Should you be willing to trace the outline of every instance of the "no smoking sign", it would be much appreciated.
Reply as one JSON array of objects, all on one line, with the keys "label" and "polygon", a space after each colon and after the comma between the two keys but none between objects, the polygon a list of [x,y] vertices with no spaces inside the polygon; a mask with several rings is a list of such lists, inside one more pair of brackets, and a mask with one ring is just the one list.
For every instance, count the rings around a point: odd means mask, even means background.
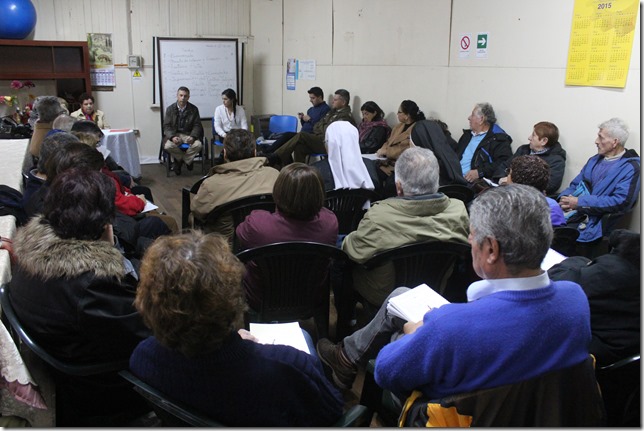
[{"label": "no smoking sign", "polygon": [[469,49],[470,45],[471,42],[469,37],[467,36],[463,36],[460,41],[460,43],[461,49],[465,50]]},{"label": "no smoking sign", "polygon": [[470,53],[470,49],[472,42],[472,38],[471,34],[461,34],[459,40],[459,57],[464,58],[469,57]]}]

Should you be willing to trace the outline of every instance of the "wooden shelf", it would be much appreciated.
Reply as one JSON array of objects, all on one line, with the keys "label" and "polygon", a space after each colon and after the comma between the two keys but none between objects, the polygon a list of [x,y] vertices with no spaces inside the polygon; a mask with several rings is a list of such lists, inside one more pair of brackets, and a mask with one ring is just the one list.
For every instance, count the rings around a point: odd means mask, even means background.
[{"label": "wooden shelf", "polygon": [[0,67],[0,80],[55,80],[57,96],[67,99],[70,103],[75,102],[82,92],[91,93],[90,73],[88,44],[84,41],[50,41],[8,40],[0,39],[0,56],[2,67]]}]

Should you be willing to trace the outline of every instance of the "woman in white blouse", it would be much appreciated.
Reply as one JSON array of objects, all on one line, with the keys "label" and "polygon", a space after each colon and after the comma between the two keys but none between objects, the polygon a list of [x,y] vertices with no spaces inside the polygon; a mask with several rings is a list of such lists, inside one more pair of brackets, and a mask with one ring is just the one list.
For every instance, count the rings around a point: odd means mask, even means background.
[{"label": "woman in white blouse", "polygon": [[240,105],[238,105],[237,98],[235,91],[229,88],[222,92],[222,105],[216,107],[214,114],[214,118],[215,132],[222,140],[231,129],[241,129],[248,130],[248,125],[244,108]]}]

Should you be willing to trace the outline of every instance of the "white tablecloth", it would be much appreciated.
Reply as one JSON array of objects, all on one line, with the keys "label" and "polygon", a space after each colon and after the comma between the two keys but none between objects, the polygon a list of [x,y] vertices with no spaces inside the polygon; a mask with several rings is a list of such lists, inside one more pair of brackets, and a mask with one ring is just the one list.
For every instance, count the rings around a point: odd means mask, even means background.
[{"label": "white tablecloth", "polygon": [[29,142],[29,139],[1,139],[0,142],[0,171],[0,184],[7,185],[19,191],[22,191],[22,171],[23,163]]},{"label": "white tablecloth", "polygon": [[110,151],[110,156],[120,165],[135,178],[141,177],[141,167],[137,139],[133,130],[129,129],[103,129],[104,137],[101,144]]}]

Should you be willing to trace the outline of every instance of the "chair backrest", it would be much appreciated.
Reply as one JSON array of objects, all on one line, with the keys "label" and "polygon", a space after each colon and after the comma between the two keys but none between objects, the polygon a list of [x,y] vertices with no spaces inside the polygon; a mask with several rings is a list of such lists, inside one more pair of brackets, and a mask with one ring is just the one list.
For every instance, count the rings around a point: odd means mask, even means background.
[{"label": "chair backrest", "polygon": [[373,202],[378,199],[378,195],[374,191],[363,189],[337,189],[326,192],[325,207],[334,212],[338,220],[339,230],[339,234],[345,235],[355,230],[366,211],[364,207],[367,201]]},{"label": "chair backrest", "polygon": [[269,129],[270,133],[297,132],[298,118],[294,116],[288,115],[275,115],[270,117],[269,122]]},{"label": "chair backrest", "polygon": [[596,369],[596,374],[601,390],[607,415],[607,426],[624,427],[641,427],[640,403],[641,395],[641,370],[640,355],[638,354]]},{"label": "chair backrest", "polygon": [[315,317],[319,336],[326,336],[319,333],[328,334],[329,300],[330,293],[329,270],[332,259],[346,260],[347,256],[343,251],[331,245],[312,242],[296,241],[270,244],[242,251],[236,255],[243,263],[254,262],[250,270],[255,271],[262,285],[256,287],[261,291],[261,303],[256,316],[248,316],[260,322],[289,321]]},{"label": "chair backrest", "polygon": [[436,400],[423,399],[419,392],[415,390],[416,399],[408,399],[400,418],[400,426],[437,426],[441,427],[460,426],[507,427],[525,427],[529,426],[544,427],[584,426],[593,427],[605,425],[605,413],[598,385],[594,375],[593,358],[589,358],[576,365],[544,374],[528,380],[498,387],[449,396]]},{"label": "chair backrest", "polygon": [[474,196],[474,191],[467,186],[459,184],[450,184],[448,185],[440,186],[438,190],[440,192],[451,198],[457,199],[462,201],[466,206],[473,200]]},{"label": "chair backrest", "polygon": [[404,245],[399,247],[376,254],[362,265],[367,269],[377,267],[389,262],[393,263],[395,270],[395,286],[404,286],[413,287],[425,283],[452,302],[448,296],[457,294],[450,291],[450,295],[445,296],[449,286],[447,280],[458,261],[471,262],[471,248],[468,244],[449,241],[433,241],[428,241]]},{"label": "chair backrest", "polygon": [[576,247],[576,241],[580,233],[576,228],[563,226],[553,228],[553,239],[551,244],[551,248],[567,257],[575,255]]},{"label": "chair backrest", "polygon": [[18,336],[21,341],[42,360],[57,371],[63,374],[74,376],[89,376],[122,370],[127,367],[129,361],[125,360],[81,365],[67,363],[54,357],[38,344],[30,335],[20,321],[9,299],[9,292],[10,288],[7,284],[0,286],[0,305],[3,317],[11,327],[14,336]]},{"label": "chair backrest", "polygon": [[182,199],[181,206],[182,210],[181,215],[181,228],[185,229],[189,228],[189,220],[191,196],[192,195],[196,194],[202,184],[208,176],[206,175],[201,178],[190,187],[185,187],[181,190],[182,192]]},{"label": "chair backrest", "polygon": [[162,426],[167,427],[183,427],[187,426],[202,427],[221,427],[226,426],[219,422],[205,416],[184,405],[169,398],[164,394],[141,380],[130,372],[126,370],[121,370],[118,375],[134,385],[134,390],[138,393],[150,404],[158,418],[162,421]]}]

